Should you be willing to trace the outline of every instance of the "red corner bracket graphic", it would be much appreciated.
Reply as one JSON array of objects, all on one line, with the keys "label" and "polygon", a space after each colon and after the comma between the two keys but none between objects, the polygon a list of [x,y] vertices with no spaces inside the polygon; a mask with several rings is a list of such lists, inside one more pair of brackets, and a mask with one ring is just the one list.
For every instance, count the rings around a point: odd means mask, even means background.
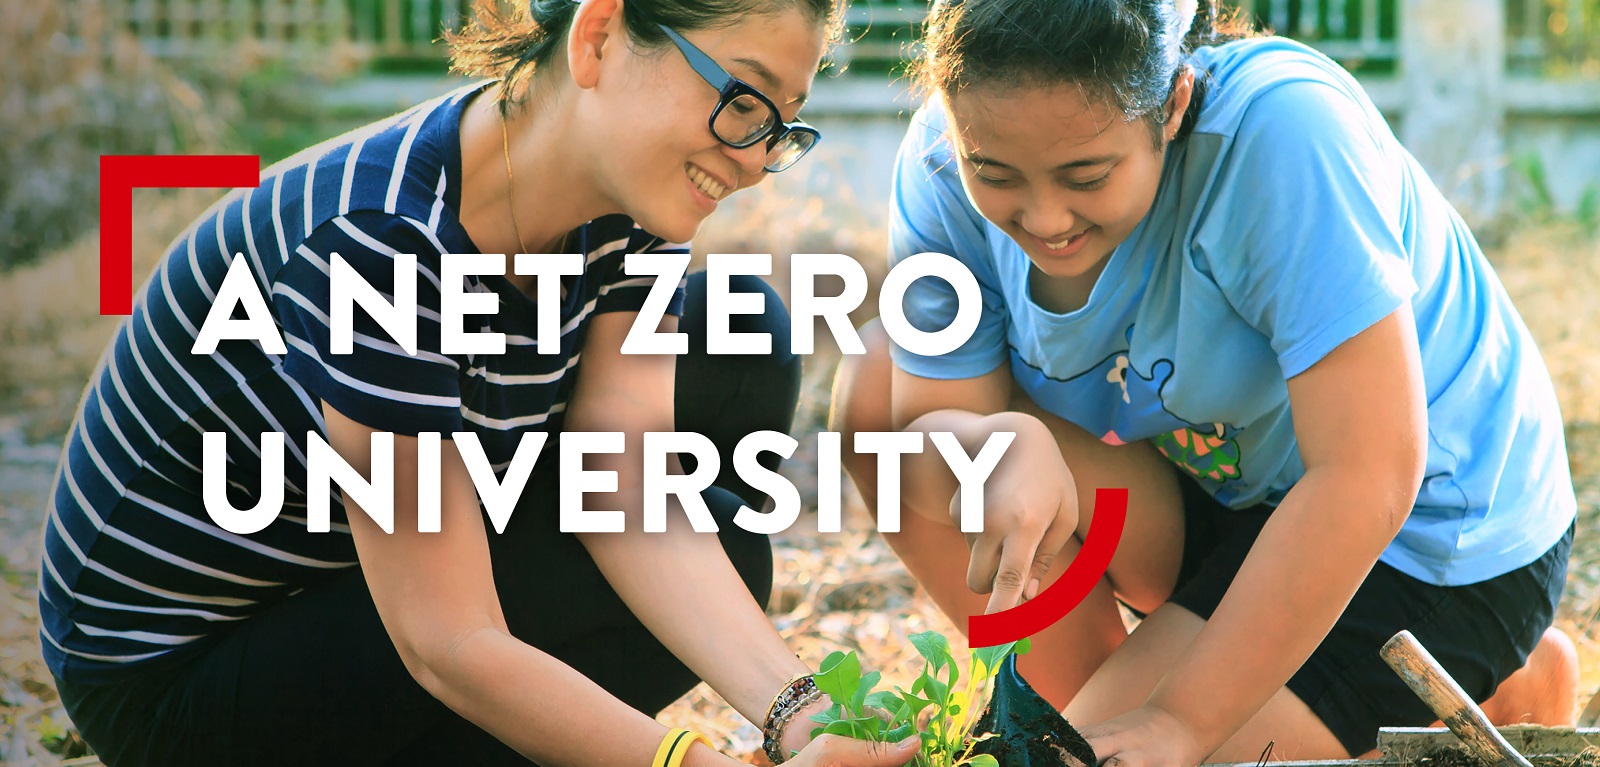
[{"label": "red corner bracket graphic", "polygon": [[132,188],[254,187],[259,185],[260,158],[252,155],[210,155],[164,156],[102,155],[100,185],[100,315],[129,315],[132,311]]},{"label": "red corner bracket graphic", "polygon": [[1066,615],[1082,602],[1106,572],[1123,532],[1128,502],[1128,489],[1098,489],[1090,528],[1079,554],[1059,578],[1034,598],[1013,608],[995,614],[968,616],[968,638],[971,647],[993,646],[1019,640],[1037,633]]}]

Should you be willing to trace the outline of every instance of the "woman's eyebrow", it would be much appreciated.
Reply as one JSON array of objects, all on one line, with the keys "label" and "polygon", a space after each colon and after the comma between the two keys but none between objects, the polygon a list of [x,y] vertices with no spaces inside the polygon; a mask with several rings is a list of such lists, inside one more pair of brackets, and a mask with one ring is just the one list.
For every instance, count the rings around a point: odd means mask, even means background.
[{"label": "woman's eyebrow", "polygon": [[[751,70],[762,81],[768,90],[780,89],[782,85],[772,71],[759,61],[749,58],[735,58],[734,61],[743,65]],[[784,104],[799,103],[803,105],[808,99],[809,93],[802,93]]]},{"label": "woman's eyebrow", "polygon": [[[774,75],[772,69],[766,69],[766,65],[754,59],[740,58],[732,60],[749,68],[751,72],[755,72],[755,77],[760,78],[768,91],[778,90],[785,84],[778,81],[778,75]],[[810,98],[811,93],[801,93],[783,104],[805,104],[806,99]]]},{"label": "woman's eyebrow", "polygon": [[[1114,154],[1109,154],[1079,159],[1062,164],[1053,169],[1056,171],[1069,170],[1105,164],[1117,160],[1118,156]],[[978,165],[992,166],[998,168],[1010,170],[1017,170],[1014,167],[1002,162],[987,158],[978,154],[967,154],[966,158],[968,162]]]},{"label": "woman's eyebrow", "polygon": [[1084,158],[1059,165],[1055,170],[1067,170],[1088,167],[1110,163],[1118,159],[1118,155],[1112,154],[1106,154],[1092,157]]}]

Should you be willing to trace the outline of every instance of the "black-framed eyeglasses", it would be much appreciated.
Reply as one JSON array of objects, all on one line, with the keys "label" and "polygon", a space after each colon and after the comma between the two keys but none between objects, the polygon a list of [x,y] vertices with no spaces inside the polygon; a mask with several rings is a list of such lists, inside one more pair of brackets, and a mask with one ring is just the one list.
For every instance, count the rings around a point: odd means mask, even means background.
[{"label": "black-framed eyeglasses", "polygon": [[792,166],[820,140],[820,131],[800,121],[784,124],[774,103],[757,89],[730,74],[710,57],[671,28],[658,24],[679,49],[694,71],[721,94],[709,120],[710,130],[717,139],[728,146],[742,149],[766,140],[767,150],[764,167],[768,172],[779,172]]}]

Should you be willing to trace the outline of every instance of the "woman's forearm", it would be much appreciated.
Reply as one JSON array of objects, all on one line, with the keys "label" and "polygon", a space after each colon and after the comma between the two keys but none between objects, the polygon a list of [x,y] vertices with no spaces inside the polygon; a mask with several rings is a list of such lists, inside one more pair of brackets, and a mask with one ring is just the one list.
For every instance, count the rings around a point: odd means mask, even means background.
[{"label": "woman's forearm", "polygon": [[[668,498],[668,527],[666,533],[638,534],[637,512],[630,512],[629,533],[580,535],[592,558],[625,603],[657,639],[750,721],[761,724],[774,697],[791,677],[809,671],[776,632],[759,604],[751,597],[715,535],[693,532],[675,496]],[[916,480],[901,482],[909,496],[905,503],[951,523],[948,508],[959,484],[932,444],[926,444],[923,454],[907,456],[902,476]],[[947,410],[929,414],[909,425],[907,431],[952,431],[970,454],[977,451],[995,431],[1046,427],[1023,413],[1002,413],[986,416]],[[608,500],[595,502],[636,511],[643,506],[637,466],[623,456],[597,455],[590,459],[594,467],[618,472],[618,492]],[[797,716],[798,725],[809,732],[811,725]]]},{"label": "woman's forearm", "polygon": [[615,591],[657,639],[750,721],[761,724],[771,700],[789,678],[809,670],[778,634],[728,558],[717,535],[696,533],[688,526],[675,500],[668,502],[668,532],[653,534],[635,532],[581,536],[592,557]]},{"label": "woman's forearm", "polygon": [[[421,668],[413,670],[428,690],[450,708],[532,760],[549,767],[636,766],[648,765],[668,728],[622,702],[577,671],[497,628],[482,628],[460,637],[448,647],[429,653]],[[733,759],[699,747],[689,764],[695,767],[737,764]],[[605,723],[605,737],[596,736],[595,723]]]},{"label": "woman's forearm", "polygon": [[1181,661],[1166,676],[1152,694],[1149,702],[1187,722],[1207,754],[1221,745],[1277,692],[1323,640],[1404,520],[1409,507],[1356,470],[1331,468],[1308,471],[1269,519],[1222,602]]}]

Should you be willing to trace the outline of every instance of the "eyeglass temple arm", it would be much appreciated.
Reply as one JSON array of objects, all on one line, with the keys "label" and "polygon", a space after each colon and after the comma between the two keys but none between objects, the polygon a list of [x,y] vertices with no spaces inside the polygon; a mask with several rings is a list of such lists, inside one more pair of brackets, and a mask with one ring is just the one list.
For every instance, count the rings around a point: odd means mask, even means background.
[{"label": "eyeglass temple arm", "polygon": [[726,88],[732,79],[731,75],[711,58],[674,30],[663,24],[658,24],[659,28],[675,42],[693,69],[705,80],[720,91]]}]

